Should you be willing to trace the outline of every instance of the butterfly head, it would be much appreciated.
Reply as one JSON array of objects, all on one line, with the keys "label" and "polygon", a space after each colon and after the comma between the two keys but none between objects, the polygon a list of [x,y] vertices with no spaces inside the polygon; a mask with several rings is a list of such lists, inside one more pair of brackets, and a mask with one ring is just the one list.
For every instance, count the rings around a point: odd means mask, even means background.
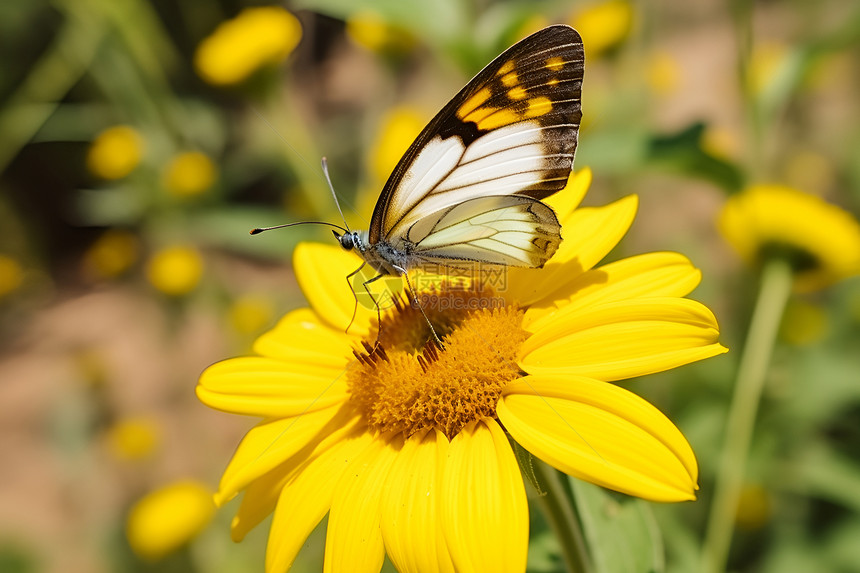
[{"label": "butterfly head", "polygon": [[350,231],[340,234],[336,231],[332,230],[333,234],[343,248],[348,251],[359,247],[361,243],[359,233],[354,231]]}]

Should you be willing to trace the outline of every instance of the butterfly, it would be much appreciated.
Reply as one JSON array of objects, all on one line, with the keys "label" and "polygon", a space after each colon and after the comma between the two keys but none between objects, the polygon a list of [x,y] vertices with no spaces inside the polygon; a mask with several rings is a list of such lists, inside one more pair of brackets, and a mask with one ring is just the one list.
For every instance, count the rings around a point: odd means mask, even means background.
[{"label": "butterfly", "polygon": [[444,268],[455,274],[468,265],[494,266],[543,267],[559,247],[562,229],[554,211],[541,200],[564,188],[571,172],[581,118],[581,90],[584,68],[584,51],[580,35],[570,26],[553,24],[516,43],[487,65],[430,121],[402,157],[386,183],[375,206],[368,230],[357,231],[334,226],[344,232],[333,232],[343,249],[356,251],[363,260],[362,266],[348,276],[348,280],[369,264],[378,274],[364,283],[365,291],[370,283],[390,274],[404,276],[414,299],[408,271],[418,268]]}]

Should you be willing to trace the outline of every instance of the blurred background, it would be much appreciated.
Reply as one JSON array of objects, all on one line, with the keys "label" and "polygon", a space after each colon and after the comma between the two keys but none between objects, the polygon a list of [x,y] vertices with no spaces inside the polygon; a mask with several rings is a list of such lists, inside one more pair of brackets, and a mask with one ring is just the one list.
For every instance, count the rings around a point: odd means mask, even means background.
[{"label": "blurred background", "polygon": [[[756,182],[780,183],[826,199],[856,214],[860,208],[860,5],[839,0],[697,1],[381,1],[310,0],[268,5],[237,0],[13,0],[0,3],[0,456],[0,572],[262,571],[267,527],[260,527],[239,546],[228,541],[234,503],[215,513],[209,498],[233,449],[253,421],[208,410],[195,400],[198,373],[214,361],[249,352],[252,341],[287,311],[305,304],[290,269],[291,250],[299,240],[333,241],[328,230],[307,226],[250,237],[249,228],[302,220],[339,221],[318,165],[324,154],[350,224],[363,229],[390,170],[419,130],[482,66],[515,41],[550,23],[569,23],[581,31],[587,54],[580,142],[575,166],[595,172],[587,204],[599,205],[632,193],[640,194],[640,216],[611,259],[656,250],[678,250],[703,270],[704,280],[693,296],[716,311],[730,355],[628,384],[671,416],[692,442],[701,467],[699,502],[654,508],[669,571],[695,571],[738,357],[756,288],[756,271],[746,267],[717,232],[716,219],[727,197]],[[731,571],[860,571],[860,283],[854,277],[813,295],[793,298],[786,312],[757,427],[730,560]],[[537,536],[530,557],[530,571],[556,571],[554,540]],[[316,531],[293,571],[320,571],[324,530]]]}]

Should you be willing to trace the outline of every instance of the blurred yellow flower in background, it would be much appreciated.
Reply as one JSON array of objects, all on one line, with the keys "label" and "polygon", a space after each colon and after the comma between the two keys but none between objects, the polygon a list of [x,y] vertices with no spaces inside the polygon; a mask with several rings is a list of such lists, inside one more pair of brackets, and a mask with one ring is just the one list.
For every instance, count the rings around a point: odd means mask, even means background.
[{"label": "blurred yellow flower in background", "polygon": [[726,160],[731,160],[739,156],[741,144],[740,139],[736,131],[730,128],[708,124],[702,132],[699,143],[701,149],[708,154],[714,157]]},{"label": "blurred yellow flower in background", "polygon": [[720,213],[718,223],[721,233],[745,261],[756,266],[770,256],[788,257],[795,272],[795,290],[802,292],[817,290],[845,278],[860,274],[860,224],[850,213],[815,196],[781,185],[763,184],[753,186],[729,198]]},{"label": "blurred yellow flower in background", "polygon": [[154,418],[142,416],[121,419],[107,430],[107,442],[113,456],[117,459],[129,461],[143,460],[152,456],[157,450],[161,444],[162,434],[160,425]]},{"label": "blurred yellow flower in background", "polygon": [[346,23],[346,35],[356,44],[370,51],[378,53],[397,53],[407,51],[415,46],[415,39],[408,31],[401,27],[388,22],[375,12],[367,10],[361,10],[348,17]]},{"label": "blurred yellow flower in background", "polygon": [[158,290],[168,295],[177,296],[186,294],[193,290],[199,283],[203,270],[203,262],[202,257],[198,250],[189,246],[178,245],[165,248],[155,253],[150,259],[147,266],[147,276],[151,284]]},{"label": "blurred yellow flower in background", "polygon": [[217,169],[211,159],[204,153],[197,151],[189,151],[180,153],[173,157],[164,169],[162,183],[165,189],[171,194],[178,197],[191,197],[199,195],[209,190],[217,177]]},{"label": "blurred yellow flower in background", "polygon": [[243,295],[236,300],[231,306],[229,310],[229,321],[234,330],[241,334],[252,334],[258,332],[272,322],[275,310],[272,302],[269,298],[258,295]]},{"label": "blurred yellow flower in background", "polygon": [[0,254],[0,298],[1,298],[17,290],[23,282],[24,272],[19,262],[13,258],[6,255]]},{"label": "blurred yellow flower in background", "polygon": [[137,167],[142,157],[143,151],[143,140],[139,133],[131,127],[126,125],[118,125],[106,129],[98,134],[89,148],[86,159],[87,166],[90,172],[99,177],[106,180],[115,180],[125,177]]},{"label": "blurred yellow flower in background", "polygon": [[738,527],[748,530],[757,530],[764,526],[769,520],[773,513],[769,494],[761,485],[755,484],[745,484],[741,490],[735,517],[735,521]]},{"label": "blurred yellow flower in background", "polygon": [[129,543],[135,554],[148,561],[157,561],[175,551],[193,539],[210,523],[215,511],[211,491],[204,485],[195,481],[180,481],[151,492],[134,504],[129,513],[126,526],[126,532]]},{"label": "blurred yellow flower in background", "polygon": [[633,5],[628,0],[608,0],[608,1],[592,4],[574,12],[569,19],[568,23],[578,31],[583,39],[586,57],[597,57],[618,46],[626,40],[632,30],[634,15]]},{"label": "blurred yellow flower in background", "polygon": [[761,95],[778,77],[787,61],[789,49],[784,43],[770,41],[754,45],[751,52],[747,69],[747,82],[748,88],[753,95]]},{"label": "blurred yellow flower in background", "polygon": [[138,258],[140,249],[140,242],[137,236],[129,231],[117,229],[110,229],[103,234],[85,252],[83,262],[85,270],[91,275],[97,278],[113,278],[121,275],[131,268]]},{"label": "blurred yellow flower in background", "polygon": [[195,67],[200,77],[211,84],[222,86],[235,84],[244,80],[260,68],[282,62],[298,44],[302,35],[301,25],[297,18],[283,8],[276,6],[264,6],[243,9],[234,19],[223,22],[206,38],[199,45],[194,57]]},{"label": "blurred yellow flower in background", "polygon": [[368,157],[370,171],[376,181],[382,184],[386,181],[400,159],[425,125],[427,119],[416,108],[408,106],[398,106],[387,112],[380,123],[380,129]]},{"label": "blurred yellow flower in background", "polygon": [[669,95],[677,91],[680,84],[681,76],[681,69],[676,59],[670,54],[666,52],[660,51],[651,54],[646,63],[646,78],[649,86],[654,93],[658,95]]}]

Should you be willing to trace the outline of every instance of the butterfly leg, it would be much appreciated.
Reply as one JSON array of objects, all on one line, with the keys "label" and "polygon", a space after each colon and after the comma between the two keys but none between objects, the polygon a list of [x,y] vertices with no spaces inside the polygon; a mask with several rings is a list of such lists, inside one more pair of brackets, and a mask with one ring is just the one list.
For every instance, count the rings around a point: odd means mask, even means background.
[{"label": "butterfly leg", "polygon": [[411,283],[406,270],[400,267],[394,266],[394,267],[406,280],[407,284],[413,303],[420,311],[429,327],[434,340],[439,346],[439,348],[444,349],[444,345],[434,328],[421,305],[416,292]]},{"label": "butterfly leg", "polygon": [[363,269],[367,262],[363,262],[357,269],[346,276],[346,280],[350,289],[350,290],[354,297],[354,308],[353,312],[352,317],[345,331],[347,334],[349,329],[354,322],[357,315],[358,298],[354,288],[352,287],[351,278],[357,274]]},{"label": "butterfly leg", "polygon": [[[373,302],[376,307],[377,313],[377,324],[378,324],[376,340],[374,344],[374,352],[379,345],[382,327],[381,320],[381,312],[378,301],[375,298],[370,291],[368,285],[385,276],[387,276],[381,273],[362,283],[366,292]],[[357,303],[357,296],[356,301]]]}]

